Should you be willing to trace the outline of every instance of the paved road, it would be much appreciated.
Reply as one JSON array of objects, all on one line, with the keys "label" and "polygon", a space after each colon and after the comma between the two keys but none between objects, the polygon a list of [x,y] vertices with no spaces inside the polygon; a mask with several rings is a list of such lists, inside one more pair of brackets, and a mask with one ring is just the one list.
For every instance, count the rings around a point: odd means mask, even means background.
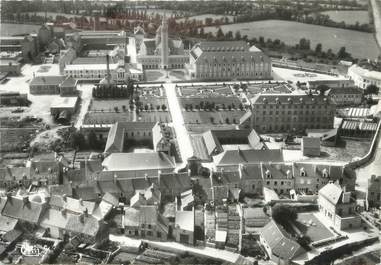
[{"label": "paved road", "polygon": [[90,103],[92,96],[92,92],[93,84],[79,84],[77,87],[78,90],[81,91],[81,104],[80,109],[78,113],[76,118],[77,118],[75,125],[75,127],[79,130],[82,125]]},{"label": "paved road", "polygon": [[171,83],[163,84],[167,97],[169,108],[172,118],[172,126],[174,127],[179,145],[181,155],[183,162],[178,168],[185,167],[187,159],[193,156],[193,150],[190,139],[189,135],[185,126],[183,117],[181,109],[176,93],[175,88],[175,84]]}]

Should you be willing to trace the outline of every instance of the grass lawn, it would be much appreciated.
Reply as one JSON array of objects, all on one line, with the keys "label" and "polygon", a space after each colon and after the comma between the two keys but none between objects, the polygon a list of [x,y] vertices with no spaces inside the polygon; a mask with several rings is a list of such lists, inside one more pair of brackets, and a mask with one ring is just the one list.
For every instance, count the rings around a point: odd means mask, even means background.
[{"label": "grass lawn", "polygon": [[297,219],[295,223],[296,227],[306,236],[308,236],[311,240],[311,242],[313,242],[332,237],[334,234],[327,229],[313,214],[314,213],[298,213],[298,215]]}]

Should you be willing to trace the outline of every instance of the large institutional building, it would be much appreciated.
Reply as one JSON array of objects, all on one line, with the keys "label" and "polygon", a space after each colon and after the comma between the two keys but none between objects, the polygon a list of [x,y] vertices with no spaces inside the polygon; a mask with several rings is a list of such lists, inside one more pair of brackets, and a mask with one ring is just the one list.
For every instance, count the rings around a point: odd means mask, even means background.
[{"label": "large institutional building", "polygon": [[254,46],[250,47],[243,41],[212,41],[210,42],[202,42],[194,46],[190,52],[188,71],[192,79],[208,80],[233,79],[241,80],[244,79],[271,79],[271,63],[270,58]]},{"label": "large institutional building", "polygon": [[143,69],[173,69],[184,68],[185,64],[188,63],[189,59],[187,52],[184,49],[183,43],[181,39],[173,39],[168,37],[168,25],[167,20],[164,16],[161,26],[157,30],[155,39],[145,39],[144,36],[145,35],[144,30],[140,27],[135,28],[134,34],[137,52],[137,62],[143,65]]},{"label": "large institutional building", "polygon": [[379,87],[381,87],[381,72],[376,71],[372,71],[361,67],[355,64],[350,67],[349,66],[348,73],[349,77],[354,81],[355,85],[363,89],[364,89],[369,85],[375,85]]},{"label": "large institutional building", "polygon": [[321,95],[315,95],[281,94],[259,94],[251,99],[252,109],[250,115],[245,115],[246,119],[241,119],[241,125],[252,128],[261,133],[274,132],[282,132],[286,131],[303,132],[307,129],[326,129],[333,128],[335,111],[335,106],[329,98]]}]

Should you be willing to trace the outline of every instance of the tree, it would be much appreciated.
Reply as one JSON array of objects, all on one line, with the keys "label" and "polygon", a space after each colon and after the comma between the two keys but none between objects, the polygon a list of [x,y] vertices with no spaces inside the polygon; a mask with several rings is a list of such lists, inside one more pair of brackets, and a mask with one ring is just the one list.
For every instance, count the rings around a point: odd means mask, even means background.
[{"label": "tree", "polygon": [[235,40],[241,40],[241,34],[239,30],[238,29],[235,33]]},{"label": "tree", "polygon": [[379,92],[379,87],[377,87],[377,86],[373,84],[369,84],[366,88],[364,92],[365,95],[370,95],[375,94],[376,96]]},{"label": "tree", "polygon": [[316,90],[320,92],[320,95],[324,95],[326,91],[328,91],[330,88],[326,85],[322,84],[324,85],[321,85],[317,86]]},{"label": "tree", "polygon": [[218,28],[216,35],[217,39],[219,40],[223,40],[224,38],[224,34],[221,28]]},{"label": "tree", "polygon": [[322,51],[322,44],[320,43],[318,43],[315,48],[315,53],[320,54]]},{"label": "tree", "polygon": [[348,52],[347,54],[346,49],[345,47],[341,47],[337,54],[337,58],[339,59],[343,59],[347,57],[348,57]]},{"label": "tree", "polygon": [[291,222],[295,221],[297,217],[297,213],[294,208],[283,205],[275,205],[272,209],[272,218],[278,223],[284,226]]},{"label": "tree", "polygon": [[85,144],[85,138],[83,134],[77,131],[73,132],[72,132],[70,136],[70,142],[72,147],[78,150],[84,148]]},{"label": "tree", "polygon": [[91,130],[88,136],[88,146],[93,149],[98,149],[99,147],[99,142],[95,133],[93,130]]}]

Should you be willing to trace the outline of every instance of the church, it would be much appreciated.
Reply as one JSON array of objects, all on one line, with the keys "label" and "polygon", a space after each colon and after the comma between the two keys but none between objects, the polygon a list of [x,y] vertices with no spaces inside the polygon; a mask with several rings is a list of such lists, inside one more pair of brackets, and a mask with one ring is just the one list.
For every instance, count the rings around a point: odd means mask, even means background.
[{"label": "church", "polygon": [[189,56],[188,51],[184,50],[184,46],[181,39],[168,38],[168,23],[166,17],[164,16],[161,24],[156,32],[156,37],[153,39],[145,38],[145,33],[143,28],[139,26],[134,29],[135,42],[137,55],[137,62],[143,65],[143,69],[182,69],[189,61]]}]

